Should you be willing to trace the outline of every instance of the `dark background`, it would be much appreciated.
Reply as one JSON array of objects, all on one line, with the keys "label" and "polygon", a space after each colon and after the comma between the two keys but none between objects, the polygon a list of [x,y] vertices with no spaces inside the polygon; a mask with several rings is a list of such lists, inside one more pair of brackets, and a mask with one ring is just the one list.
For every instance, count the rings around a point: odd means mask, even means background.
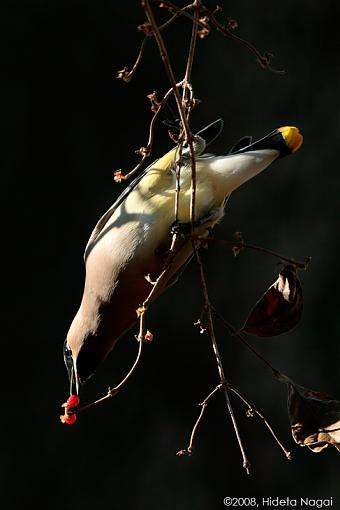
[{"label": "dark background", "polygon": [[[252,466],[251,476],[246,476],[222,396],[217,396],[208,408],[196,442],[192,458],[176,458],[176,451],[186,446],[199,404],[218,381],[216,366],[209,339],[192,326],[200,314],[202,300],[197,267],[193,262],[180,281],[151,308],[147,322],[156,339],[146,347],[143,362],[125,390],[110,403],[81,415],[74,427],[60,425],[59,406],[67,397],[68,381],[62,358],[62,343],[81,298],[84,274],[82,253],[93,225],[123,188],[112,181],[115,168],[131,169],[138,159],[133,151],[146,143],[150,110],[146,95],[156,89],[161,94],[169,88],[159,57],[151,40],[135,79],[128,85],[114,78],[118,69],[132,66],[141,38],[135,27],[145,20],[139,2],[14,0],[1,3],[2,136],[3,272],[2,375],[1,466],[1,508],[92,509],[222,509],[224,496],[335,498],[334,508],[340,507],[339,455],[334,448],[318,455],[298,447],[291,438],[286,408],[286,390],[254,356],[217,326],[217,334],[228,378],[260,407],[295,457],[288,463],[258,419],[246,420],[242,403],[232,399],[240,429]],[[216,32],[199,42],[193,73],[194,93],[203,101],[191,118],[195,130],[221,116],[225,121],[224,133],[211,149],[223,154],[239,137],[249,133],[258,138],[280,125],[298,125],[304,136],[304,145],[297,155],[281,160],[233,194],[224,220],[216,230],[216,237],[230,239],[235,230],[242,231],[246,240],[299,259],[313,256],[308,271],[301,276],[306,301],[302,324],[292,332],[272,340],[250,339],[269,360],[301,384],[339,396],[339,173],[338,156],[339,134],[339,49],[336,1],[318,2],[279,2],[235,0],[223,3],[225,14],[239,21],[238,33],[262,50],[274,53],[273,67],[287,70],[284,76],[262,70],[247,50]],[[212,300],[229,320],[239,326],[258,297],[277,278],[277,260],[256,252],[243,252],[236,260],[224,245],[216,245],[203,253]],[[131,332],[120,344],[83,391],[83,403],[105,393],[107,386],[118,383],[133,360],[137,347]],[[178,80],[182,76],[191,24],[181,19],[164,33]],[[165,128],[159,127],[155,141],[154,158],[171,146]]]}]

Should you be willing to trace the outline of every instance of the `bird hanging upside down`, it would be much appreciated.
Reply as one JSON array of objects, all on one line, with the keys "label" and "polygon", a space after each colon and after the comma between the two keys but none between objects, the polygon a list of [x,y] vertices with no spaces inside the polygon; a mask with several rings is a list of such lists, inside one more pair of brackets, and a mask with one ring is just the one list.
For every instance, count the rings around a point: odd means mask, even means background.
[{"label": "bird hanging upside down", "polygon": [[[85,250],[86,277],[83,296],[80,307],[69,329],[64,346],[64,356],[70,379],[70,393],[78,395],[80,386],[91,376],[113,348],[118,339],[137,322],[137,310],[150,293],[150,284],[145,277],[150,274],[151,279],[156,279],[164,268],[166,254],[170,247],[175,218],[176,182],[176,163],[180,150],[176,147],[153,163],[131,183],[95,226]],[[269,166],[272,162],[299,149],[303,139],[296,127],[282,127],[253,143],[249,137],[242,138],[225,157],[204,153],[205,148],[222,130],[223,122],[219,119],[195,135],[194,146],[196,169],[196,189],[194,234],[203,238],[208,235],[210,229],[222,219],[227,198],[234,190]],[[190,224],[191,170],[191,156],[188,149],[183,149],[177,227]],[[153,300],[174,282],[192,256],[193,250],[190,236],[184,234],[177,245],[170,269],[153,296]]]}]

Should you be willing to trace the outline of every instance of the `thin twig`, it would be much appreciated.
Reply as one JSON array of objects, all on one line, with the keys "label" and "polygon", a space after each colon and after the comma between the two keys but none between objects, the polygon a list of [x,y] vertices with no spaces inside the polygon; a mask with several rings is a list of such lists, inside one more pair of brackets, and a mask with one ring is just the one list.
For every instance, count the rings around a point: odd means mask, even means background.
[{"label": "thin twig", "polygon": [[224,26],[215,18],[214,14],[210,10],[206,9],[209,17],[210,22],[215,26],[215,28],[226,36],[231,38],[247,48],[251,52],[256,56],[258,62],[263,69],[267,69],[272,72],[278,74],[285,74],[285,70],[279,70],[273,69],[270,65],[270,59],[271,55],[267,54],[263,55],[255,46],[246,40],[240,37]]},{"label": "thin twig", "polygon": [[238,428],[235,416],[231,404],[226,384],[226,380],[222,363],[222,360],[219,351],[215,335],[212,314],[212,308],[209,297],[207,287],[203,266],[198,249],[193,241],[193,247],[197,262],[199,266],[202,287],[206,312],[208,320],[208,330],[216,360],[221,384],[223,385],[223,390],[229,414],[231,418],[235,433],[241,453],[243,461],[243,465],[248,475],[250,472],[250,463],[246,455],[242,440]]},{"label": "thin twig", "polygon": [[[117,77],[123,79],[124,82],[129,83],[134,76],[141,61],[145,48],[146,44],[150,37],[148,36],[144,36],[135,62],[130,72],[126,67],[123,70],[119,71]],[[161,31],[166,28],[178,17],[180,13],[176,12],[172,17],[159,27],[160,32]]]},{"label": "thin twig", "polygon": [[211,399],[216,393],[222,389],[223,386],[224,385],[220,384],[204,399],[205,400],[198,405],[201,406],[201,410],[199,415],[193,427],[190,438],[188,447],[177,452],[176,455],[178,456],[182,456],[186,455],[190,456],[192,453],[194,440],[198,426],[203,417],[206,408],[208,404]]},{"label": "thin twig", "polygon": [[182,155],[183,143],[181,140],[178,145],[178,156],[176,160],[176,174],[175,195],[175,222],[178,222],[179,218],[179,210],[180,192],[181,188],[180,177],[181,169],[183,165],[182,160]]},{"label": "thin twig", "polygon": [[142,41],[136,60],[130,72],[126,67],[120,71],[118,71],[117,78],[121,78],[124,82],[129,83],[132,79],[141,61],[144,51],[148,38],[146,35]]},{"label": "thin twig", "polygon": [[[165,106],[169,98],[173,92],[173,90],[171,87],[166,93],[162,99],[158,104],[158,109],[154,114],[151,120],[149,128],[149,135],[146,147],[144,147],[138,152],[142,152],[142,158],[139,162],[130,172],[125,175],[121,175],[118,171],[119,175],[116,179],[117,181],[130,179],[129,178],[138,171],[144,162],[150,155],[152,148],[154,140],[154,129],[156,121],[160,113]],[[182,82],[178,82],[177,86],[180,86]]]},{"label": "thin twig", "polygon": [[171,246],[168,253],[167,259],[164,264],[162,272],[160,274],[154,282],[152,282],[152,288],[149,294],[142,304],[142,306],[137,309],[137,313],[140,319],[140,325],[138,337],[139,340],[145,337],[145,315],[150,305],[152,299],[155,293],[169,271],[171,269],[173,260],[176,254],[175,248],[178,241],[178,234],[174,233],[172,237],[172,241]]},{"label": "thin twig", "polygon": [[246,243],[242,241],[234,240],[229,241],[224,239],[218,239],[214,237],[205,237],[204,241],[211,243],[216,242],[214,243],[226,244],[235,247],[239,250],[244,249],[249,249],[267,254],[274,257],[286,262],[296,267],[297,269],[306,270],[311,259],[311,257],[306,257],[304,262],[297,261],[293,259],[284,256],[272,250],[255,245]]},{"label": "thin twig", "polygon": [[[151,9],[149,0],[142,0],[142,4],[151,27],[167,74],[171,87],[173,91],[180,117],[181,123],[185,138],[185,141],[190,149],[191,161],[192,181],[195,186],[196,165],[193,142],[193,138],[183,106],[177,83],[176,82],[170,60],[169,55]],[[195,218],[194,210],[190,221],[194,224]]]},{"label": "thin twig", "polygon": [[139,339],[139,346],[137,356],[132,366],[126,375],[118,385],[112,388],[109,388],[106,395],[88,404],[78,408],[72,409],[66,413],[70,415],[73,414],[78,414],[95,406],[102,403],[108,399],[117,395],[117,394],[128,381],[132,375],[140,361],[142,353],[142,349],[143,341]]},{"label": "thin twig", "polygon": [[311,257],[306,257],[306,261],[303,263],[304,262],[299,262],[281,255],[271,250],[255,245],[249,244],[242,242],[233,242],[234,246],[236,246],[240,248],[243,248],[250,249],[262,252],[275,257],[292,265],[299,269],[306,270],[310,261]]},{"label": "thin twig", "polygon": [[[198,28],[198,23],[200,11],[200,0],[195,0],[193,4],[194,12],[194,17],[189,51],[185,74],[183,81],[183,89],[182,102],[183,108],[186,108],[186,117],[188,121],[190,116],[193,105],[193,91],[191,83],[191,76],[196,45]],[[196,164],[193,152],[190,149],[191,159],[191,170],[192,168],[191,177],[190,213],[190,218],[192,229],[195,221],[196,186]],[[187,96],[189,90],[189,99]]]},{"label": "thin twig", "polygon": [[263,414],[257,409],[255,405],[249,402],[239,390],[232,386],[233,385],[228,384],[229,389],[234,393],[245,403],[248,408],[247,415],[248,417],[252,417],[254,413],[258,415],[263,421],[265,425],[276,442],[282,451],[284,452],[287,459],[291,461],[292,457],[291,452],[288,451],[281,442],[273,430],[270,424]]},{"label": "thin twig", "polygon": [[[195,0],[192,6],[194,13],[190,45],[188,55],[185,74],[182,87],[183,88],[182,97],[182,104],[188,120],[189,121],[191,111],[193,104],[192,105],[193,97],[193,91],[191,83],[191,77],[194,58],[196,46],[198,27],[200,8],[201,5],[200,0]],[[187,96],[189,91],[189,97]]]},{"label": "thin twig", "polygon": [[268,367],[270,368],[273,373],[273,375],[277,378],[280,373],[280,371],[275,368],[253,347],[247,342],[242,334],[231,324],[217,311],[215,307],[211,306],[213,312],[232,335],[236,337]]},{"label": "thin twig", "polygon": [[[202,9],[207,17],[207,23],[199,20],[198,25],[205,29],[210,21],[219,32],[228,37],[229,37],[245,47],[252,53],[256,56],[256,59],[262,68],[270,71],[276,74],[285,74],[285,70],[276,70],[270,66],[270,59],[272,55],[267,53],[263,54],[252,44],[248,41],[238,36],[231,30],[227,27],[221,24],[215,17],[214,12],[209,9],[203,4]],[[186,10],[191,7],[191,5],[187,6],[183,8],[179,8],[174,4],[170,1],[164,0],[163,3],[173,10],[177,14],[182,15],[192,20],[193,16]]]}]

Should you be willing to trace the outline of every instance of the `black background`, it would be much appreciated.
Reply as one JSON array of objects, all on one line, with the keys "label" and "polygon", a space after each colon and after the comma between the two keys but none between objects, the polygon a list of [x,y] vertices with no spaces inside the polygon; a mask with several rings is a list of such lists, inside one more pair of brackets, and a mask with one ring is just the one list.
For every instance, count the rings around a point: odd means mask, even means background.
[{"label": "black background", "polygon": [[[82,252],[93,225],[123,188],[113,182],[114,169],[130,170],[138,159],[133,151],[146,143],[150,110],[146,95],[156,89],[160,95],[169,89],[157,50],[150,40],[136,78],[129,85],[115,79],[116,71],[133,63],[141,38],[135,27],[145,20],[139,2],[14,0],[1,5],[2,162],[3,300],[5,307],[2,332],[2,387],[1,508],[116,509],[223,509],[223,496],[336,498],[336,508],[340,507],[339,454],[335,449],[316,455],[293,444],[286,409],[286,390],[254,356],[217,326],[217,334],[228,378],[269,417],[276,431],[292,451],[295,459],[288,463],[258,419],[246,420],[242,403],[233,399],[236,416],[252,466],[251,476],[246,475],[222,396],[217,396],[207,409],[191,458],[177,458],[175,452],[186,445],[201,401],[218,382],[216,366],[208,336],[200,335],[193,324],[200,314],[202,300],[197,267],[193,262],[181,279],[149,310],[148,325],[156,337],[146,348],[143,362],[125,390],[109,403],[80,416],[75,426],[64,426],[59,423],[60,405],[67,397],[68,381],[62,358],[62,343],[81,298],[84,274]],[[225,130],[211,149],[222,154],[239,138],[247,133],[259,137],[282,125],[297,125],[304,136],[304,145],[296,155],[283,159],[232,195],[224,221],[216,229],[216,237],[230,239],[235,230],[242,231],[246,240],[299,259],[312,255],[309,271],[300,275],[306,296],[303,323],[291,333],[272,340],[250,339],[253,344],[277,367],[305,386],[339,395],[339,265],[338,261],[339,205],[339,75],[336,2],[255,1],[235,0],[222,3],[225,14],[239,21],[238,34],[275,56],[273,67],[287,70],[284,76],[262,70],[247,50],[215,32],[199,42],[192,76],[196,96],[203,101],[192,116],[192,128],[198,130],[218,117],[224,117]],[[203,253],[212,302],[238,327],[257,298],[277,278],[277,260],[249,250],[236,259],[224,245],[215,245]],[[103,394],[108,386],[118,382],[133,360],[137,347],[131,332],[120,344],[83,391],[83,403]],[[187,20],[179,20],[164,33],[178,80],[182,76],[191,27]],[[154,158],[171,146],[165,128],[160,127],[155,138]]]}]

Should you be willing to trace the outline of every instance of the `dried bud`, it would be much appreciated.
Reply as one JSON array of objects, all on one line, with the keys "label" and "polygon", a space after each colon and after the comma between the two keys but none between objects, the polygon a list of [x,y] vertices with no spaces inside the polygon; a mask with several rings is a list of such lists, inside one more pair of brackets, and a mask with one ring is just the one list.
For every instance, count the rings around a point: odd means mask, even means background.
[{"label": "dried bud", "polygon": [[136,311],[138,319],[142,314],[144,314],[146,310],[145,309],[143,306],[139,306],[141,307],[138,307]]},{"label": "dried bud", "polygon": [[168,130],[168,134],[171,140],[175,142],[177,144],[179,141],[179,134],[177,133],[175,133],[170,130]]},{"label": "dried bud", "polygon": [[119,79],[123,79],[123,81],[128,82],[130,82],[131,79],[130,74],[127,67],[124,67],[123,69],[117,72],[117,78]]},{"label": "dried bud", "polygon": [[175,14],[176,12],[176,10],[170,5],[169,5],[165,2],[160,2],[159,7],[160,8],[164,8],[168,10],[171,14]]},{"label": "dried bud", "polygon": [[192,452],[191,449],[187,448],[188,449],[183,449],[178,451],[176,454],[176,456],[182,457],[183,456],[191,456]]},{"label": "dried bud", "polygon": [[198,36],[202,39],[209,35],[210,31],[210,27],[208,23],[209,19],[207,16],[205,16],[199,19],[199,20],[201,28],[197,32]]},{"label": "dried bud", "polygon": [[122,174],[122,170],[121,169],[114,171],[114,181],[120,183],[124,180],[127,178]]},{"label": "dried bud", "polygon": [[237,29],[238,28],[238,24],[237,20],[231,18],[227,18],[227,28],[228,30],[233,31]]},{"label": "dried bud", "polygon": [[223,8],[219,5],[217,4],[213,12],[213,14],[215,14],[219,12],[222,12],[223,10]]},{"label": "dried bud", "polygon": [[140,155],[144,157],[145,157],[149,155],[149,149],[146,147],[141,147],[135,151],[135,153]]},{"label": "dried bud", "polygon": [[142,24],[137,27],[137,30],[142,32],[146,37],[152,36],[153,35],[152,28],[150,24],[150,23],[147,22]]},{"label": "dried bud", "polygon": [[258,57],[257,60],[260,65],[263,69],[267,69],[269,66],[270,65],[273,54],[266,52],[268,53],[264,53],[264,55]]},{"label": "dried bud", "polygon": [[234,245],[232,246],[232,250],[234,257],[236,257],[240,254],[243,249],[243,247],[244,246]]},{"label": "dried bud", "polygon": [[191,102],[192,108],[194,108],[198,106],[198,105],[203,101],[198,98],[192,98]]},{"label": "dried bud", "polygon": [[149,342],[153,341],[154,337],[154,335],[148,330],[147,330],[145,335],[144,338],[145,341]]},{"label": "dried bud", "polygon": [[160,104],[157,97],[157,93],[155,91],[152,93],[147,95],[147,98],[150,99],[151,105],[151,111],[155,113],[159,110]]},{"label": "dried bud", "polygon": [[232,246],[232,250],[234,257],[237,257],[241,252],[244,248],[243,243],[244,245],[244,239],[243,241],[242,233],[238,231],[237,230],[234,234],[234,236],[236,243]]},{"label": "dried bud", "polygon": [[261,337],[267,337],[279,335],[285,332],[289,331],[297,325],[301,319],[303,307],[303,295],[301,285],[297,277],[296,270],[293,266],[289,265],[284,268],[280,273],[278,278],[274,284],[270,286],[263,296],[255,305],[251,311],[242,330],[243,331],[254,334]]},{"label": "dried bud", "polygon": [[206,329],[202,323],[201,319],[199,319],[194,323],[194,327],[195,326],[199,327],[199,330],[200,334],[204,334],[206,331]]}]

